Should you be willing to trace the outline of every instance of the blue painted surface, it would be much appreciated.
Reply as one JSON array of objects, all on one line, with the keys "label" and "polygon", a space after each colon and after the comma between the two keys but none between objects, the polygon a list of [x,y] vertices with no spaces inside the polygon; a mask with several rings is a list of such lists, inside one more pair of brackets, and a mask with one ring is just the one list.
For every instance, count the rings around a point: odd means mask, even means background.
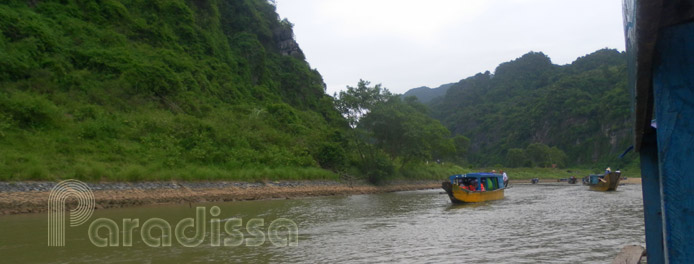
[{"label": "blue painted surface", "polygon": [[640,152],[641,171],[645,226],[648,262],[654,264],[664,263],[663,246],[663,226],[662,222],[660,176],[659,171],[658,152],[655,133],[651,133],[644,136]]},{"label": "blue painted surface", "polygon": [[591,174],[589,177],[589,184],[598,184],[600,178],[604,176],[605,175],[601,175]]},{"label": "blue painted surface", "polygon": [[690,263],[694,258],[694,23],[688,23],[661,29],[659,34],[653,73],[653,84],[657,125],[657,138],[663,217],[663,228],[665,263]]}]

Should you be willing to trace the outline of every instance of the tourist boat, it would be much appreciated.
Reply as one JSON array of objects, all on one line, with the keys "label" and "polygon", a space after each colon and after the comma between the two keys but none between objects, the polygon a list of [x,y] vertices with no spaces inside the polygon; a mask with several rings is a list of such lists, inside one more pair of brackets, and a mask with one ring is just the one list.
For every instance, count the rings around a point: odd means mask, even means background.
[{"label": "tourist boat", "polygon": [[598,174],[600,175],[592,174],[587,177],[586,181],[584,181],[584,184],[589,186],[590,190],[599,191],[615,191],[620,181],[621,173],[613,172],[605,174]]},{"label": "tourist boat", "polygon": [[469,173],[467,174],[459,174],[450,176],[448,181],[442,182],[442,188],[446,191],[452,203],[472,203],[504,199],[504,192],[505,188],[502,175],[491,173]]}]

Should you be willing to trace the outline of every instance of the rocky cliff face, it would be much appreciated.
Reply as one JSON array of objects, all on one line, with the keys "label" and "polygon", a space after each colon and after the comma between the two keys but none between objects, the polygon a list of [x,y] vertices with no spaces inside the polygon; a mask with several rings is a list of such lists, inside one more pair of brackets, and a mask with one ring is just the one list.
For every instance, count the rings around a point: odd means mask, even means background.
[{"label": "rocky cliff face", "polygon": [[292,28],[292,24],[286,20],[282,20],[282,26],[274,30],[273,36],[277,44],[277,47],[282,55],[286,55],[294,57],[301,60],[306,59],[304,55],[298,44],[294,38],[294,34]]}]

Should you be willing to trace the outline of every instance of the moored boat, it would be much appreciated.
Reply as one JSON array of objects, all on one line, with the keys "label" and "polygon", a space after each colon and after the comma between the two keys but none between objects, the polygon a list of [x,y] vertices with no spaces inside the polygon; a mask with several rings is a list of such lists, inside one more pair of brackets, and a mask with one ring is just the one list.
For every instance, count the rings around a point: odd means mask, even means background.
[{"label": "moored boat", "polygon": [[592,174],[588,176],[584,184],[589,186],[590,190],[599,191],[615,191],[619,184],[621,173],[615,172],[611,172],[604,174],[600,175]]},{"label": "moored boat", "polygon": [[442,188],[446,191],[452,203],[472,203],[504,199],[504,191],[506,187],[504,184],[502,175],[491,173],[469,173],[467,174],[459,174],[450,176],[448,181],[442,182]]}]

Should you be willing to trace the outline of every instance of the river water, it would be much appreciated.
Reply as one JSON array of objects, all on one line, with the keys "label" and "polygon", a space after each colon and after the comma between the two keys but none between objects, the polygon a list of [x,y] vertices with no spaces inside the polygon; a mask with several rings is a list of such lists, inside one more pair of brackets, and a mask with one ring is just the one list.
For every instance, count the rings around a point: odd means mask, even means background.
[{"label": "river water", "polygon": [[[268,262],[337,263],[342,262],[467,263],[609,263],[623,246],[630,244],[644,245],[644,232],[641,185],[621,185],[616,192],[594,192],[581,185],[552,185],[516,185],[506,191],[504,200],[467,205],[452,205],[442,190],[431,190],[365,195],[322,197],[300,199],[172,205],[102,210],[96,210],[90,220],[104,218],[113,219],[120,227],[124,218],[139,219],[140,226],[148,219],[161,218],[175,226],[182,218],[196,218],[196,206],[205,207],[207,228],[204,242],[197,247],[184,247],[174,239],[170,247],[152,247],[145,245],[138,229],[134,229],[133,245],[129,247],[122,246],[124,229],[120,229],[119,246],[99,248],[94,245],[87,234],[89,222],[80,226],[65,228],[65,247],[47,247],[47,214],[16,215],[0,217],[0,262],[7,263],[176,263],[229,262],[233,263]],[[240,229],[247,239],[258,239],[267,235],[270,222],[282,218],[292,220],[298,226],[298,242],[296,246],[282,246],[267,239],[259,246],[216,246],[211,242],[210,229],[213,222],[225,223],[233,218],[239,219],[245,226],[252,219],[263,219],[263,225],[252,230]],[[219,206],[217,219],[210,214],[212,206]],[[281,236],[285,238],[288,233],[278,229]],[[222,240],[227,236],[222,226]],[[186,234],[195,233],[193,229],[187,229]],[[154,236],[162,236],[155,229]]]}]

